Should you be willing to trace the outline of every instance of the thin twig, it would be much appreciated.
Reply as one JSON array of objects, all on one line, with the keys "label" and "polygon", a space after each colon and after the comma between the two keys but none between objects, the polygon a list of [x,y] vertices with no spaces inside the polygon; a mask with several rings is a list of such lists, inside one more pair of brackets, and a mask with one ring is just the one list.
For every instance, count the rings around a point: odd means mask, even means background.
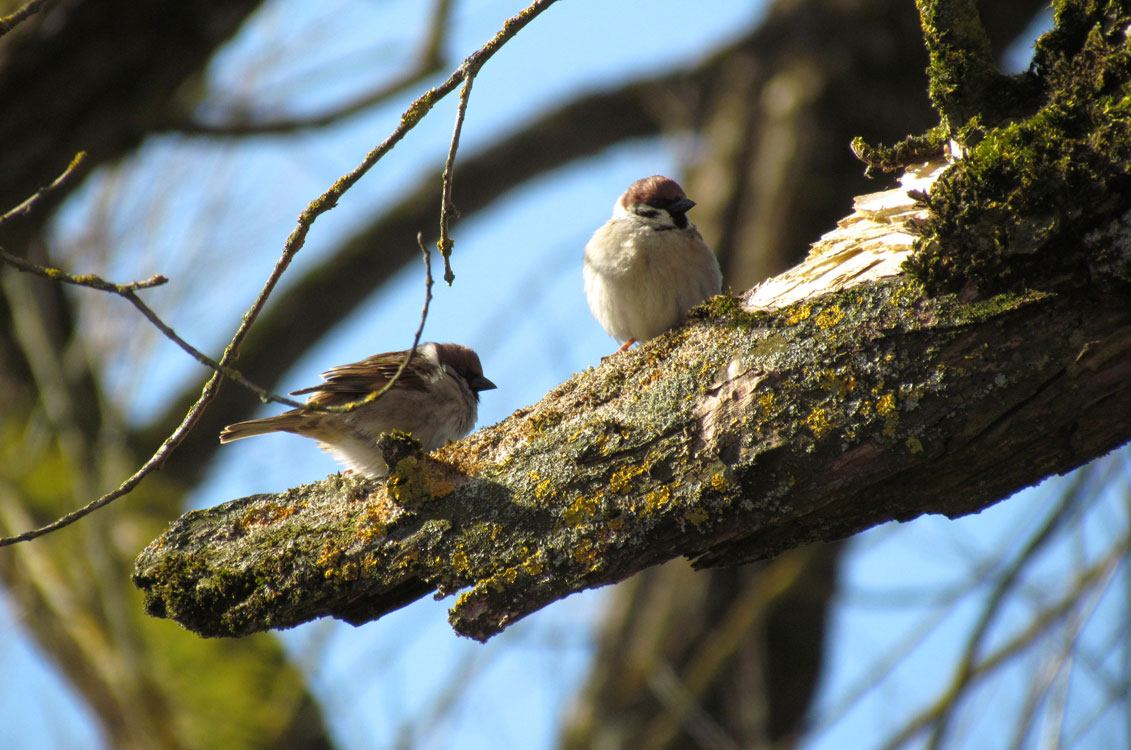
[{"label": "thin twig", "polygon": [[[1027,543],[1009,567],[1003,572],[990,594],[976,624],[972,629],[962,652],[962,658],[953,676],[949,692],[954,695],[960,695],[973,678],[981,647],[991,627],[1006,601],[1007,596],[1036,555],[1054,538],[1055,533],[1065,521],[1067,515],[1078,505],[1082,489],[1087,480],[1087,472],[1078,472],[1074,477],[1074,484],[1066,491],[1040,528]],[[932,750],[941,748],[954,716],[952,712],[942,712],[933,727],[927,746]]]},{"label": "thin twig", "polygon": [[422,335],[429,312],[434,280],[432,274],[430,253],[424,244],[422,233],[418,232],[417,239],[418,245],[423,255],[426,273],[425,285],[426,293],[419,325],[415,333],[412,345],[406,352],[405,357],[394,374],[384,386],[376,391],[368,393],[365,397],[342,405],[336,406],[308,407],[312,411],[322,411],[338,413],[352,411],[365,405],[370,404],[380,398],[394,386],[415,355]]},{"label": "thin twig", "polygon": [[415,127],[432,108],[468,75],[474,75],[498,50],[507,41],[512,38],[526,25],[557,0],[537,0],[517,15],[507,20],[495,37],[474,53],[443,83],[425,92],[406,109],[394,131],[380,144],[369,152],[355,168],[341,177],[320,196],[309,204],[300,215],[296,226],[286,240],[283,253],[259,295],[245,316],[229,347],[238,346],[262,311],[268,297],[295,256],[301,248],[314,221],[322,214],[332,209],[343,194],[355,184],[409,132]]},{"label": "thin twig", "polygon": [[301,408],[303,403],[271,392],[251,382],[235,369],[221,364],[194,347],[181,337],[168,325],[136,294],[136,290],[151,288],[167,283],[168,279],[161,275],[154,275],[147,279],[120,284],[105,280],[95,274],[71,275],[59,269],[41,266],[14,255],[0,248],[0,259],[19,270],[54,281],[90,288],[120,296],[128,301],[164,335],[197,361],[215,371],[220,372],[234,382],[252,391],[265,402],[274,402]]},{"label": "thin twig", "polygon": [[440,222],[440,238],[437,245],[444,261],[445,270],[444,281],[450,286],[455,279],[450,263],[450,257],[454,242],[449,235],[449,223],[452,218],[458,219],[460,215],[452,200],[454,163],[474,79],[474,74],[467,74],[461,89],[453,133],[442,176],[442,198]]},{"label": "thin twig", "polygon": [[[1081,606],[1081,600],[1088,591],[1094,587],[1101,590],[1107,585],[1118,568],[1131,542],[1131,538],[1123,536],[1106,556],[1080,574],[1073,588],[1058,602],[1037,612],[1026,628],[992,653],[982,658],[971,667],[968,681],[960,689],[973,684],[1021,653],[1060,621]],[[916,715],[881,746],[883,750],[895,750],[906,745],[938,721],[943,714],[953,709],[961,693],[955,691],[956,686],[952,685],[936,702]]]},{"label": "thin twig", "polygon": [[214,372],[204,388],[200,397],[185,416],[181,423],[162,444],[148,461],[116,489],[78,509],[67,514],[44,526],[9,537],[0,537],[0,548],[20,542],[29,541],[65,527],[132,491],[144,477],[160,466],[191,430],[216,392],[220,383],[220,375]]},{"label": "thin twig", "polygon": [[120,284],[107,281],[94,274],[72,275],[56,268],[44,267],[12,254],[0,247],[0,259],[22,272],[30,273],[53,281],[91,288],[97,290],[120,295],[136,290],[160,286],[168,282],[167,278],[161,275],[154,275],[147,279]]},{"label": "thin twig", "polygon": [[[504,22],[503,27],[491,40],[470,56],[445,82],[421,95],[404,113],[394,131],[378,146],[369,152],[356,168],[339,179],[300,214],[298,223],[285,242],[283,252],[254,302],[234,334],[218,363],[218,367],[206,383],[199,398],[190,409],[180,424],[144,465],[115,490],[44,526],[15,536],[0,539],[0,547],[37,538],[69,525],[131,491],[149,473],[159,467],[186,436],[217,392],[222,376],[221,371],[235,359],[239,349],[283,274],[305,242],[305,238],[317,217],[334,207],[338,199],[420,122],[437,102],[453,90],[466,77],[476,75],[483,65],[510,39],[557,0],[536,0],[529,7]],[[428,277],[426,301],[411,353],[419,341],[431,298],[431,268],[429,255],[424,253]],[[73,171],[73,167],[47,189],[52,188]],[[377,398],[383,390],[371,397]]]},{"label": "thin twig", "polygon": [[36,204],[47,195],[73,180],[86,157],[86,152],[80,151],[75,156],[61,174],[49,184],[36,192],[21,203],[0,216],[0,225],[15,217],[28,215]]},{"label": "thin twig", "polygon": [[47,0],[31,0],[26,5],[14,12],[6,16],[0,17],[0,37],[6,34],[28,18],[40,10]]}]

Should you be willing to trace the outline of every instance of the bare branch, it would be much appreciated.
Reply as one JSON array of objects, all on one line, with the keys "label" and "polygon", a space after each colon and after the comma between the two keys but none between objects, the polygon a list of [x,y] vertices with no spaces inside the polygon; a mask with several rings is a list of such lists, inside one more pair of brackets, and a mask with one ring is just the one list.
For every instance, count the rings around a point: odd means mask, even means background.
[{"label": "bare branch", "polygon": [[606,585],[679,555],[703,567],[743,563],[815,540],[840,538],[881,522],[937,512],[953,517],[976,511],[1045,476],[1076,467],[1126,441],[1131,429],[1120,416],[1131,409],[1131,312],[1120,295],[1024,292],[970,301],[951,295],[929,297],[882,254],[907,257],[918,206],[904,192],[902,207],[894,204],[895,191],[859,199],[860,212],[824,238],[803,265],[824,287],[804,287],[798,270],[748,293],[742,301],[719,296],[695,314],[690,324],[564,383],[539,403],[430,457],[403,459],[387,483],[330,478],[280,495],[258,495],[184,516],[142,553],[134,573],[151,613],[173,618],[201,634],[233,636],[332,615],[356,624],[369,621],[433,591],[443,596],[463,589],[449,615],[457,632],[483,640],[549,603],[582,589]]},{"label": "bare branch", "polygon": [[16,11],[6,16],[0,17],[0,38],[8,33],[25,20],[37,12],[41,10],[47,0],[30,0],[28,3]]},{"label": "bare branch", "polygon": [[[1131,547],[1131,538],[1124,536],[1108,553],[1081,573],[1076,584],[1053,604],[1042,608],[1031,620],[1028,626],[1007,642],[972,666],[970,672],[970,683],[987,676],[1024,652],[1034,641],[1076,610],[1090,607],[1086,593],[1102,591],[1110,582]],[[958,695],[949,689],[936,702],[916,716],[882,745],[883,750],[896,750],[905,746],[950,711]]]},{"label": "bare branch", "polygon": [[214,395],[220,384],[220,375],[215,372],[205,385],[200,397],[186,415],[181,423],[149,459],[132,475],[123,482],[119,487],[82,507],[65,515],[46,525],[9,537],[0,537],[0,547],[32,540],[63,528],[75,522],[130,492],[150,473],[161,466],[189,432]]},{"label": "bare branch", "polygon": [[448,94],[467,76],[472,76],[510,39],[527,24],[557,0],[537,0],[521,13],[507,20],[493,39],[467,58],[461,66],[442,84],[424,93],[405,110],[397,127],[383,142],[369,152],[358,166],[340,178],[318,198],[311,202],[301,214],[297,225],[285,242],[284,251],[258,297],[244,317],[243,322],[233,339],[234,344],[241,342],[261,312],[268,298],[284,272],[303,245],[312,224],[320,215],[333,208],[342,195],[355,184],[409,132],[422,120],[438,101]]},{"label": "bare branch", "polygon": [[86,157],[86,152],[78,152],[65,169],[50,183],[16,206],[0,216],[0,225],[16,217],[28,215],[41,200],[51,193],[70,184],[75,178]]},{"label": "bare branch", "polygon": [[468,75],[461,89],[453,133],[442,176],[442,198],[440,222],[440,236],[438,247],[443,258],[445,267],[445,282],[450,286],[455,279],[450,263],[450,256],[454,243],[449,234],[449,223],[451,218],[459,218],[459,213],[452,201],[454,163],[474,79],[474,75]]},{"label": "bare branch", "polygon": [[364,398],[337,406],[319,406],[305,407],[312,411],[321,411],[341,413],[351,411],[373,402],[380,398],[394,386],[411,361],[419,344],[428,315],[432,298],[432,289],[434,281],[432,274],[430,253],[423,243],[422,234],[418,234],[417,241],[423,256],[426,271],[425,288],[426,293],[421,315],[421,319],[414,335],[412,344],[406,352],[404,358],[394,374],[384,386],[378,390],[367,394]]},{"label": "bare branch", "polygon": [[218,362],[194,347],[180,336],[167,324],[136,294],[137,290],[164,285],[169,280],[161,275],[155,275],[147,279],[120,284],[107,281],[95,274],[71,275],[59,269],[40,266],[0,249],[0,259],[21,271],[33,274],[53,281],[86,287],[120,296],[128,301],[166,337],[199,362],[213,370],[220,373],[259,396],[265,402],[276,402],[298,408],[304,407],[303,403],[271,392],[258,386],[245,378],[236,370]]}]

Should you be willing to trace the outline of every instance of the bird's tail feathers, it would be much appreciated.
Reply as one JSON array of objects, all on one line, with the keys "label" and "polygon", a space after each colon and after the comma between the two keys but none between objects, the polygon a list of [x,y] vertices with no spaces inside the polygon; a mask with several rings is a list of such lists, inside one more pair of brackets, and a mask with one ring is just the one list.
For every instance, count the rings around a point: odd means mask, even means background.
[{"label": "bird's tail feathers", "polygon": [[295,432],[299,422],[298,414],[285,413],[280,415],[241,422],[230,425],[224,428],[220,434],[219,440],[222,444],[250,437],[276,432]]}]

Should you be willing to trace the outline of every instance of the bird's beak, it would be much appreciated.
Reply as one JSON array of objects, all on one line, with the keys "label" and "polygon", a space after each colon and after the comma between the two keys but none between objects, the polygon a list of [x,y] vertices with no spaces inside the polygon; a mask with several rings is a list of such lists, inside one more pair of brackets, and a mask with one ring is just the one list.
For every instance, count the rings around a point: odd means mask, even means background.
[{"label": "bird's beak", "polygon": [[695,202],[685,197],[674,202],[669,208],[669,213],[685,213],[697,204]]},{"label": "bird's beak", "polygon": [[498,387],[492,381],[482,376],[477,376],[469,379],[469,385],[474,392],[496,389]]}]

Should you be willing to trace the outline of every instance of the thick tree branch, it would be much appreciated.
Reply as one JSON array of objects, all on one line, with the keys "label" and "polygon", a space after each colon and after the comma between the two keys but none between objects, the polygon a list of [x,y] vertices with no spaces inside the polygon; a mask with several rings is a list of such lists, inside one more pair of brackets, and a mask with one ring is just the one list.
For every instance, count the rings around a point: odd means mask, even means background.
[{"label": "thick tree branch", "polygon": [[765,557],[813,540],[839,538],[880,523],[936,512],[954,516],[974,512],[1050,474],[1074,468],[1128,440],[1131,428],[1122,417],[1131,405],[1131,310],[1123,297],[1041,291],[966,300],[951,294],[932,298],[880,257],[908,253],[916,207],[902,189],[860,200],[860,212],[816,249],[807,263],[830,283],[792,299],[766,285],[739,299],[716,297],[683,328],[567,381],[537,404],[430,457],[402,457],[388,483],[331,478],[281,495],[258,495],[186,515],[142,553],[134,575],[152,614],[173,618],[201,634],[234,636],[332,615],[356,624],[369,621],[431,592],[459,595],[450,613],[454,628],[465,635],[484,640],[516,620],[573,592],[614,582],[679,555],[701,566],[730,565]]}]

